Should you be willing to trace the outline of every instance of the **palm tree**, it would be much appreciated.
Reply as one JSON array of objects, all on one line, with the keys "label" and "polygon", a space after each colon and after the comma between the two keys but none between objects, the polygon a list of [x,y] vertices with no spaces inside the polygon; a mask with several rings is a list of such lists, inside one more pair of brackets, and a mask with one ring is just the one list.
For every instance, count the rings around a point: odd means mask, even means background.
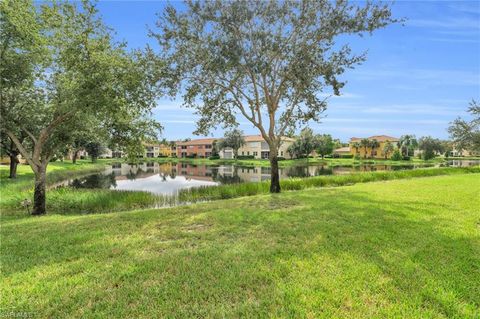
[{"label": "palm tree", "polygon": [[386,142],[383,148],[384,158],[387,159],[388,155],[389,154],[394,151],[394,146],[390,141],[386,141]]},{"label": "palm tree", "polygon": [[367,148],[370,147],[370,140],[366,138],[365,138],[361,140],[360,143],[361,146],[364,147],[364,158],[368,157],[367,156]]},{"label": "palm tree", "polygon": [[414,135],[405,135],[401,136],[399,141],[398,143],[398,147],[400,148],[402,155],[403,156],[407,156],[409,155],[409,151],[410,149],[414,149],[418,144],[416,139]]},{"label": "palm tree", "polygon": [[352,145],[352,146],[355,150],[355,155],[359,154],[358,153],[358,151],[361,146],[359,142],[354,142]]},{"label": "palm tree", "polygon": [[372,148],[371,152],[371,156],[374,157],[374,155],[375,149],[379,147],[380,145],[380,143],[375,139],[374,139],[370,141],[370,147]]}]

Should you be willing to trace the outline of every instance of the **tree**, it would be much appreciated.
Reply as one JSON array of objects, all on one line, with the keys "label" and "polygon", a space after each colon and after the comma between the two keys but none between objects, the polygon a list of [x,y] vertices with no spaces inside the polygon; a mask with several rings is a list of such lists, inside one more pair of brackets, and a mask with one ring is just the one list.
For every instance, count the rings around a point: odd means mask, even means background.
[{"label": "tree", "polygon": [[384,158],[387,159],[389,154],[391,154],[395,149],[394,145],[389,141],[385,141],[387,142],[384,144],[383,150]]},{"label": "tree", "polygon": [[371,156],[374,157],[375,151],[379,146],[380,148],[380,143],[375,139],[374,139],[370,141],[370,146],[372,150]]},{"label": "tree", "polygon": [[[19,161],[18,155],[20,155],[20,152],[15,144],[5,133],[0,130],[0,156],[8,155],[9,159],[9,178],[14,179],[17,177],[17,168]],[[26,138],[20,131],[19,140],[22,141]]]},{"label": "tree", "polygon": [[299,158],[307,158],[307,162],[309,156],[318,146],[318,136],[315,136],[310,128],[307,127],[302,130],[296,140],[289,146],[287,150],[292,157]]},{"label": "tree", "polygon": [[364,148],[364,157],[366,160],[367,156],[367,148],[371,147],[370,146],[370,140],[366,138],[365,138],[360,141],[360,146]]},{"label": "tree", "polygon": [[104,152],[105,148],[100,142],[96,141],[91,141],[87,143],[86,143],[84,147],[91,159],[92,163],[97,161],[98,157]]},{"label": "tree", "polygon": [[238,129],[232,129],[234,130],[227,131],[224,135],[224,139],[221,140],[218,144],[218,148],[221,149],[230,148],[233,150],[234,158],[237,159],[238,153],[239,148],[240,148],[246,144],[245,140],[243,136],[243,131],[242,131]]},{"label": "tree", "polygon": [[319,155],[321,155],[322,159],[323,159],[325,155],[333,154],[332,153],[336,145],[331,136],[332,135],[325,134],[323,135],[319,135],[317,138],[317,145],[316,150]]},{"label": "tree", "polygon": [[194,108],[200,116],[195,133],[205,135],[217,125],[232,126],[238,125],[236,115],[240,114],[256,127],[268,145],[271,170],[270,192],[280,192],[278,161],[278,151],[283,136],[311,120],[319,122],[321,113],[327,108],[327,99],[321,98],[319,93],[330,89],[338,96],[345,83],[340,77],[348,69],[353,68],[366,60],[366,53],[353,54],[348,43],[337,43],[344,35],[370,33],[395,21],[388,5],[366,2],[361,6],[345,1],[304,1],[187,1],[185,10],[179,11],[169,4],[166,8],[164,14],[157,23],[159,32],[151,31],[151,35],[157,38],[162,49],[161,57],[166,60],[169,67],[165,72],[169,75],[163,84],[171,88],[171,94],[182,93],[185,106]]},{"label": "tree", "polygon": [[468,110],[472,117],[472,121],[468,121],[458,118],[452,122],[448,130],[449,133],[454,143],[456,149],[460,151],[465,150],[475,153],[480,153],[480,105],[473,99]]},{"label": "tree", "polygon": [[403,157],[411,156],[409,155],[414,153],[414,149],[418,147],[418,143],[415,137],[415,135],[408,135],[408,134],[400,137],[398,144],[398,148],[399,148]]},{"label": "tree", "polygon": [[439,139],[435,139],[429,136],[425,137],[420,138],[418,145],[419,148],[422,152],[422,158],[425,160],[429,160],[434,158],[436,153],[436,152],[443,153],[444,149],[442,143]]},{"label": "tree", "polygon": [[355,150],[355,156],[357,156],[359,152],[359,147],[360,149],[361,145],[359,142],[355,142],[351,144],[353,145],[352,146]]},{"label": "tree", "polygon": [[[32,169],[35,177],[33,215],[46,214],[46,170],[49,162],[59,150],[64,150],[72,141],[86,115],[94,117],[99,125],[97,129],[105,129],[116,142],[137,143],[143,133],[156,134],[159,124],[149,119],[157,94],[152,88],[158,74],[151,65],[157,62],[137,52],[127,53],[123,44],[113,42],[110,30],[106,28],[98,17],[95,6],[84,0],[81,4],[64,2],[35,5],[29,0],[5,0],[0,3],[0,34],[3,42],[0,50],[1,76],[0,99],[2,130],[13,142]],[[20,138],[19,131],[28,136],[23,142]]]}]

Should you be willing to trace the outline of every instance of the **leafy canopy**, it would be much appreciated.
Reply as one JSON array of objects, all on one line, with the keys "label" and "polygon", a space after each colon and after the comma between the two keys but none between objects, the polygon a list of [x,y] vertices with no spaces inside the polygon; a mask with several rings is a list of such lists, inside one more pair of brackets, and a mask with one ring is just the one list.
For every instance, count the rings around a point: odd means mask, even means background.
[{"label": "leafy canopy", "polygon": [[284,134],[311,120],[318,121],[327,104],[320,93],[327,90],[339,94],[345,83],[340,77],[347,70],[363,62],[367,56],[363,53],[354,54],[349,45],[335,42],[340,36],[356,34],[370,33],[395,21],[391,16],[390,8],[385,4],[367,1],[360,6],[343,0],[335,1],[319,0],[308,1],[187,1],[185,10],[180,11],[169,4],[157,23],[158,29],[151,31],[151,35],[157,38],[163,50],[161,55],[167,62],[169,75],[164,82],[174,94],[182,92],[185,106],[195,108],[200,116],[195,133],[206,135],[213,127],[221,125],[225,127],[237,124],[236,115],[241,114],[257,128],[270,146],[270,152],[275,153]]}]

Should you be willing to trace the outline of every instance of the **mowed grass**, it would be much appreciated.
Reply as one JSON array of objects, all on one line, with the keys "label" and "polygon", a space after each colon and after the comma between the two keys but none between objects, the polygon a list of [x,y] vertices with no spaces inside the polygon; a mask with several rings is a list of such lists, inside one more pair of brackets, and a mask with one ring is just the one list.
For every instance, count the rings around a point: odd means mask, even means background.
[{"label": "mowed grass", "polygon": [[207,317],[292,318],[479,318],[480,310],[480,173],[367,183],[341,187],[300,190],[274,195],[262,195],[167,209],[81,216],[55,215],[12,219],[3,222],[1,230],[2,277],[1,284],[1,309],[31,312],[34,317],[45,318],[81,317],[112,318],[203,318]]}]

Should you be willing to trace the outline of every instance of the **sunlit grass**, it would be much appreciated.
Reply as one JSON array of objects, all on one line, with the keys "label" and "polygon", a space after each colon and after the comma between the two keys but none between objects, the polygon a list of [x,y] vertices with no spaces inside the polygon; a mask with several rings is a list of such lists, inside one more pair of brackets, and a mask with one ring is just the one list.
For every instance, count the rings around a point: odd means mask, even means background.
[{"label": "sunlit grass", "polygon": [[10,219],[2,222],[2,271],[0,308],[28,312],[39,318],[213,318],[477,318],[480,307],[479,279],[480,251],[479,223],[480,191],[480,173],[365,183],[344,187],[311,189],[272,195],[261,195],[167,209],[81,216],[56,215]]}]

